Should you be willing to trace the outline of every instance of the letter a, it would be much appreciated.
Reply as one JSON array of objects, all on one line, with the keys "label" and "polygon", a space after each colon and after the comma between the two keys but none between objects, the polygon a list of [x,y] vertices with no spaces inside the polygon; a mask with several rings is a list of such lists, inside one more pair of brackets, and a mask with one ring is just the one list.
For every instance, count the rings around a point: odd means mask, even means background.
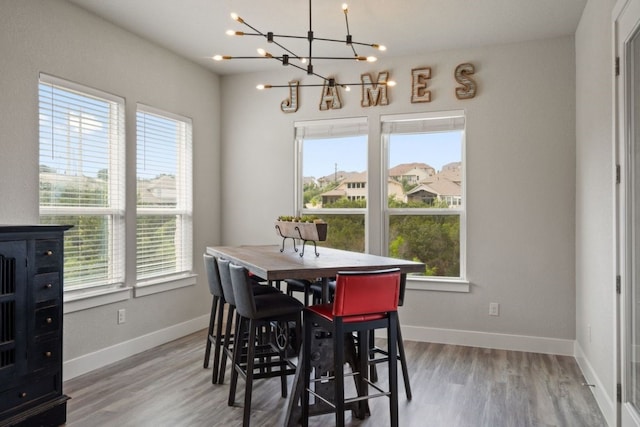
[{"label": "letter a", "polygon": [[328,79],[324,84],[322,90],[322,95],[320,103],[320,110],[325,111],[331,109],[341,109],[342,105],[339,91],[337,86],[328,84]]}]

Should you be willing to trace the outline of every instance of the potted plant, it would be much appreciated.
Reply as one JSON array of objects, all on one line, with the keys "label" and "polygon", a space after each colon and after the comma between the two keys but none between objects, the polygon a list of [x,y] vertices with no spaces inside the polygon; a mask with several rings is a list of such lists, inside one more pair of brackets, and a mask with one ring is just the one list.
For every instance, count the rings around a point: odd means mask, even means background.
[{"label": "potted plant", "polygon": [[300,217],[294,216],[280,216],[275,223],[276,233],[280,236],[284,238],[302,239],[308,241],[326,241],[328,224],[323,220],[315,216],[308,215],[304,215]]}]

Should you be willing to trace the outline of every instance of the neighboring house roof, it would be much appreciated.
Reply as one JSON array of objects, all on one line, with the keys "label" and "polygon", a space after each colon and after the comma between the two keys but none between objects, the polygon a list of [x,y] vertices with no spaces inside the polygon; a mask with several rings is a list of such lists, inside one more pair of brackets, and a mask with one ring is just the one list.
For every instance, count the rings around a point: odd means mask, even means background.
[{"label": "neighboring house roof", "polygon": [[328,182],[341,181],[351,174],[356,173],[358,172],[356,172],[337,171],[337,172],[326,175],[319,178],[318,179],[319,182]]},{"label": "neighboring house roof", "polygon": [[159,205],[174,204],[176,201],[176,194],[177,196],[175,177],[173,176],[164,175],[153,179],[137,181],[138,191],[138,203],[144,204]]},{"label": "neighboring house roof", "polygon": [[367,178],[367,172],[351,172],[345,176],[344,181],[345,183],[350,182],[366,182]]},{"label": "neighboring house roof", "polygon": [[450,181],[444,180],[439,180],[426,184],[421,184],[411,190],[407,192],[407,196],[410,196],[422,191],[423,191],[439,196],[461,196],[461,187],[455,183]]},{"label": "neighboring house roof", "polygon": [[435,169],[429,165],[424,163],[418,162],[409,163],[401,164],[395,166],[389,169],[389,177],[396,177],[404,175],[413,169],[432,170],[435,174]]},{"label": "neighboring house roof", "polygon": [[339,189],[335,189],[331,190],[321,194],[322,197],[326,197],[337,196],[339,197],[347,195],[345,194],[347,193],[343,190]]},{"label": "neighboring house roof", "polygon": [[40,172],[40,182],[47,183],[57,186],[78,186],[80,185],[93,188],[105,188],[105,180],[79,175],[69,175],[50,172]]}]

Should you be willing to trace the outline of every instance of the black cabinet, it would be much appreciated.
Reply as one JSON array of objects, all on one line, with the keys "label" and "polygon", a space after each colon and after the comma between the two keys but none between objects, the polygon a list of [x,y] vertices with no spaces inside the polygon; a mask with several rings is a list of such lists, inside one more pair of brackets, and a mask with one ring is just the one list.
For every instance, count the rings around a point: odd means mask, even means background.
[{"label": "black cabinet", "polygon": [[63,234],[70,226],[0,226],[0,426],[59,426],[66,422],[66,402],[69,398],[62,393],[63,249]]}]

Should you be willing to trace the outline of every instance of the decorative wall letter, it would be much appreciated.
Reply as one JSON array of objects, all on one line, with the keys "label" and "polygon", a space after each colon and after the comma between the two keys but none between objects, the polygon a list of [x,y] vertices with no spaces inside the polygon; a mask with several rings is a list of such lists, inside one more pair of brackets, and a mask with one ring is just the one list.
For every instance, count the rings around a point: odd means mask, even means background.
[{"label": "decorative wall letter", "polygon": [[475,97],[477,89],[477,85],[475,81],[470,75],[474,74],[475,70],[473,64],[469,63],[465,63],[457,66],[455,70],[454,76],[456,81],[462,85],[462,87],[456,87],[455,92],[457,99],[470,99]]},{"label": "decorative wall letter", "polygon": [[389,76],[389,72],[385,71],[378,74],[377,83],[373,84],[369,73],[361,74],[362,90],[361,107],[367,107],[379,105],[388,105],[387,88],[386,82],[388,81]]},{"label": "decorative wall letter", "polygon": [[281,106],[281,110],[285,113],[292,113],[298,111],[298,91],[299,81],[289,81],[289,93],[290,91],[289,98],[282,101]]},{"label": "decorative wall letter", "polygon": [[320,103],[320,110],[325,111],[329,109],[341,109],[342,107],[340,96],[339,88],[336,86],[330,86],[326,80],[322,89],[322,95]]},{"label": "decorative wall letter", "polygon": [[431,91],[427,89],[427,80],[431,79],[431,68],[429,67],[422,68],[412,69],[412,88],[411,101],[412,103],[429,102],[431,101]]}]

